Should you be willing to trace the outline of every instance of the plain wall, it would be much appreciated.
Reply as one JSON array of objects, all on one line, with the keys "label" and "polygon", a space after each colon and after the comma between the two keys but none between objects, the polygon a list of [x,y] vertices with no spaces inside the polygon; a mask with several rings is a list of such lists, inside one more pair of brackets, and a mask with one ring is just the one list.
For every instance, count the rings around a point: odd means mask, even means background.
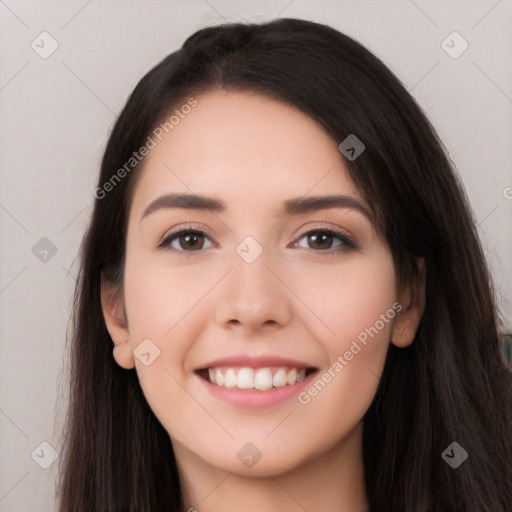
[{"label": "plain wall", "polygon": [[[178,49],[186,37],[201,27],[227,21],[264,21],[276,17],[297,17],[327,23],[355,38],[379,56],[399,77],[426,112],[439,133],[464,182],[497,286],[505,323],[510,330],[512,313],[512,67],[512,4],[509,0],[455,1],[346,1],[278,0],[250,1],[207,0],[141,1],[6,1],[0,2],[1,38],[0,80],[1,136],[0,220],[1,232],[0,275],[0,512],[55,511],[54,491],[57,463],[44,470],[39,464],[51,463],[51,447],[60,452],[60,438],[54,415],[64,413],[65,395],[65,345],[70,301],[75,283],[77,250],[92,207],[94,188],[104,145],[117,113],[141,76],[169,53]],[[467,50],[456,59],[447,54],[440,43],[455,30],[470,44]],[[58,49],[45,60],[39,53],[51,49],[49,37],[39,35],[46,30],[58,44]]]}]

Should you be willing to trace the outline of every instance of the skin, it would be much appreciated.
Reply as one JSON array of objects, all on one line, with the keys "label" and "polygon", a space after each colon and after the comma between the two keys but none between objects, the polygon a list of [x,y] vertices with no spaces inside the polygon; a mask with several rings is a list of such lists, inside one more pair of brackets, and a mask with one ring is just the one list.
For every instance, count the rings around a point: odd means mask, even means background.
[{"label": "skin", "polygon": [[[115,345],[114,358],[125,369],[135,368],[148,403],[170,436],[180,471],[185,507],[205,511],[294,511],[313,510],[357,512],[367,510],[362,457],[362,419],[376,392],[389,343],[402,348],[412,343],[424,306],[424,284],[399,290],[390,249],[369,218],[356,209],[336,207],[297,215],[279,215],[283,200],[293,197],[344,194],[366,203],[348,176],[338,145],[315,121],[294,108],[261,95],[242,92],[213,91],[196,97],[198,104],[148,155],[130,207],[124,284],[122,290],[103,283],[102,302],[105,320]],[[296,397],[262,410],[231,405],[212,396],[193,370],[215,359],[236,354],[271,354],[300,360],[324,372],[349,349],[353,340],[397,302],[403,307],[307,405],[300,404]],[[223,212],[162,208],[140,219],[147,206],[160,195],[172,192],[194,193],[224,199],[228,209]],[[350,234],[360,248],[335,251],[340,241],[334,237],[319,245],[304,235],[313,230],[328,228]],[[177,238],[171,243],[177,254],[157,246],[173,230],[189,227],[207,232],[207,236],[191,242]],[[250,264],[240,257],[235,248],[249,235],[263,247],[263,253]],[[148,367],[133,355],[138,345],[148,337],[161,353]],[[263,454],[260,460],[250,468],[241,463],[236,453],[249,441]]]}]

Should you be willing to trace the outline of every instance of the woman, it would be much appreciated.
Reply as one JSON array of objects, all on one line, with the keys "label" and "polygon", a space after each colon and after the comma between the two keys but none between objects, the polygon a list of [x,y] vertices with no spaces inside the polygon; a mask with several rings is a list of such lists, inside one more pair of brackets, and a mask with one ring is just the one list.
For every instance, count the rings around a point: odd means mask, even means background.
[{"label": "woman", "polygon": [[263,24],[230,24],[199,30],[140,80],[116,122],[103,158],[92,219],[82,244],[82,264],[75,299],[71,399],[59,491],[60,511],[260,510],[405,511],[506,511],[512,508],[512,448],[511,377],[500,356],[494,295],[467,199],[432,125],[399,81],[381,61],[354,40],[325,25],[294,19],[282,19]]}]

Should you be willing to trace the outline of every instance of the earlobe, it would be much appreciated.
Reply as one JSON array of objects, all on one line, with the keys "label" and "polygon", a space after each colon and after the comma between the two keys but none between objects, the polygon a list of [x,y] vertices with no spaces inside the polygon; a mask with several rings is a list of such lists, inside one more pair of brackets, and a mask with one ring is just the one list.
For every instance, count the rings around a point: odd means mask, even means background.
[{"label": "earlobe", "polygon": [[135,365],[130,336],[127,325],[121,291],[119,287],[105,281],[102,275],[101,282],[101,304],[105,323],[114,344],[113,356],[118,364],[125,369],[133,369]]},{"label": "earlobe", "polygon": [[398,300],[402,307],[395,321],[391,333],[391,342],[396,346],[400,348],[404,348],[410,345],[414,341],[418,327],[424,311],[425,303],[425,284],[426,282],[425,263],[423,258],[419,258],[417,261],[419,271],[418,278],[411,284],[403,289]]}]

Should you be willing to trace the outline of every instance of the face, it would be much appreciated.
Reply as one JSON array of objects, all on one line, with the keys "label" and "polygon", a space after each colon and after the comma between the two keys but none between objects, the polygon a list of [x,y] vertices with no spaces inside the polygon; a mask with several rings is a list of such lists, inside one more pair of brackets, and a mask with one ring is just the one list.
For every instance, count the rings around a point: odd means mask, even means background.
[{"label": "face", "polygon": [[[369,214],[371,208],[350,180],[337,144],[312,118],[289,106],[257,94],[216,91],[196,97],[198,104],[155,146],[147,157],[130,206],[122,303],[114,308],[104,296],[105,320],[116,346],[114,354],[119,365],[135,369],[149,405],[170,436],[178,460],[188,458],[232,472],[257,476],[287,471],[335,451],[360,432],[363,417],[376,392],[390,340],[403,347],[412,341],[416,324],[409,294],[398,295],[393,259],[386,241],[378,234]],[[311,200],[324,196],[339,196],[331,205]],[[119,308],[123,309],[128,325],[123,325]],[[176,201],[171,194],[192,195]]]}]

